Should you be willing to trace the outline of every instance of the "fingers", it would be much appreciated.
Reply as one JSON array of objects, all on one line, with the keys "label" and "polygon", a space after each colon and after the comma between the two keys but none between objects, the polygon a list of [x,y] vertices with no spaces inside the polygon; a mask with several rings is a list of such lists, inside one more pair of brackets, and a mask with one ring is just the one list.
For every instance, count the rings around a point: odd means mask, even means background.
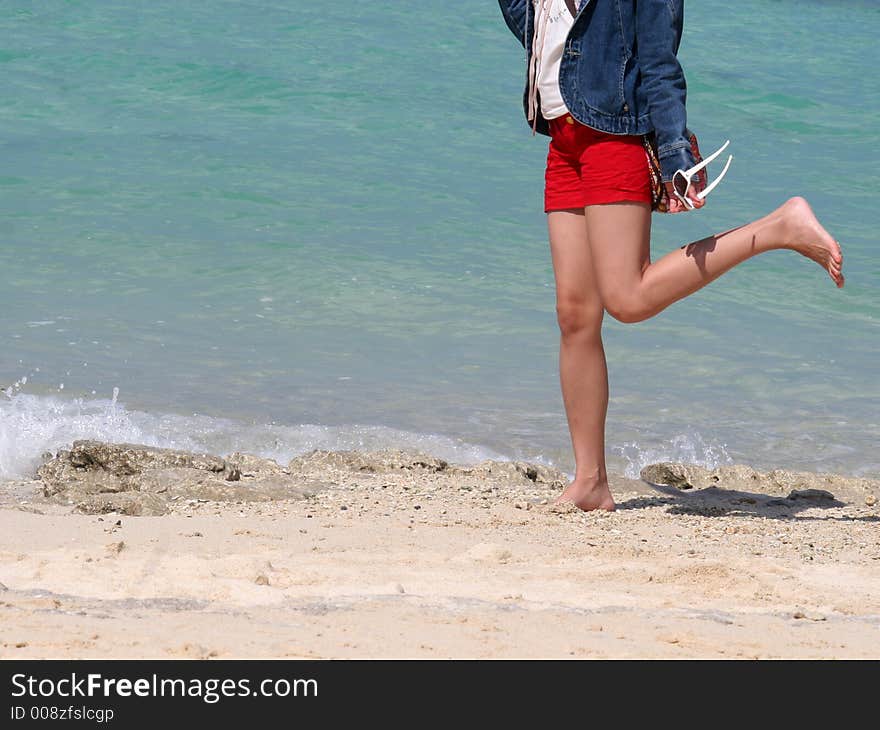
[{"label": "fingers", "polygon": [[[668,208],[668,213],[675,213],[684,212],[691,209],[678,198],[672,182],[667,182],[666,185],[669,201]],[[693,205],[694,209],[701,208],[705,205],[706,200],[696,197],[699,191],[694,184],[687,188],[686,196]]]},{"label": "fingers", "polygon": [[[669,200],[668,208],[668,212],[673,213],[685,212],[691,209],[688,207],[676,197],[672,196]],[[694,209],[703,207],[705,204],[705,200],[696,199],[690,196],[687,197],[694,203]]]},{"label": "fingers", "polygon": [[702,207],[705,203],[705,199],[699,197],[699,193],[706,187],[701,183],[695,179],[689,187],[686,193],[687,198],[692,202],[695,208]]}]

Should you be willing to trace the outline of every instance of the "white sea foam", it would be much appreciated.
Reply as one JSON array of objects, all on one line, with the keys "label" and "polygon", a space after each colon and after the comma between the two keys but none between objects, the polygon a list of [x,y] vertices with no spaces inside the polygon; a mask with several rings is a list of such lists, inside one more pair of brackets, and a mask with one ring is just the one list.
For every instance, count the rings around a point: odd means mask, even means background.
[{"label": "white sea foam", "polygon": [[628,442],[612,450],[625,461],[624,476],[633,479],[638,479],[642,468],[650,464],[667,461],[688,463],[711,469],[734,462],[724,444],[708,443],[699,433],[691,432],[677,435],[660,445],[651,447],[643,447],[634,442]]},{"label": "white sea foam", "polygon": [[352,424],[343,426],[260,424],[249,424],[202,415],[157,414],[128,409],[118,399],[118,390],[114,389],[113,398],[64,398],[60,396],[22,393],[10,388],[7,395],[0,394],[0,479],[28,478],[32,475],[44,452],[68,448],[75,439],[94,439],[209,452],[224,455],[237,450],[275,459],[280,463],[313,449],[342,450],[347,449],[371,450],[391,447],[417,449],[456,463],[476,463],[483,460],[510,458],[491,450],[440,434],[422,434],[375,425]]}]

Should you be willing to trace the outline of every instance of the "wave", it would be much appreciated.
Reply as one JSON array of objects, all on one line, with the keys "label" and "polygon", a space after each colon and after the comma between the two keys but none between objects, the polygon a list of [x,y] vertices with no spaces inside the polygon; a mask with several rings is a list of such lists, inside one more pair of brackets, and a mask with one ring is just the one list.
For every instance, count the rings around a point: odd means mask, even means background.
[{"label": "wave", "polygon": [[26,479],[32,476],[44,453],[70,447],[75,439],[92,439],[207,452],[224,455],[238,450],[285,463],[296,456],[314,449],[335,450],[376,450],[386,448],[412,449],[432,454],[453,463],[470,464],[488,459],[507,460],[510,456],[445,435],[416,433],[379,425],[353,424],[334,426],[311,424],[248,424],[228,419],[196,414],[151,413],[128,409],[118,400],[119,392],[115,387],[111,398],[72,398],[16,392],[23,382],[0,393],[0,479]]},{"label": "wave", "polygon": [[676,435],[659,445],[644,447],[634,442],[628,442],[610,450],[622,460],[624,475],[631,479],[638,479],[642,468],[650,464],[661,462],[678,462],[700,466],[712,470],[724,464],[732,464],[734,461],[724,444],[707,442],[699,433],[691,432]]}]

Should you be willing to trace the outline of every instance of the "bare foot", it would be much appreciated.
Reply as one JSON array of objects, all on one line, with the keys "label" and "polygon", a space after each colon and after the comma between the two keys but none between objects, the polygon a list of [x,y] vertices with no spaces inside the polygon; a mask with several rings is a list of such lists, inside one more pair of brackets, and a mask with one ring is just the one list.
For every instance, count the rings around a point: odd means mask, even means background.
[{"label": "bare foot", "polygon": [[615,510],[615,504],[606,481],[598,482],[594,480],[581,481],[575,479],[554,502],[558,504],[565,502],[571,502],[584,511],[600,510],[611,511]]},{"label": "bare foot", "polygon": [[781,207],[783,218],[785,248],[790,248],[813,260],[826,270],[839,288],[844,286],[844,278],[842,272],[842,254],[840,245],[819,222],[807,201],[801,197],[792,197]]}]

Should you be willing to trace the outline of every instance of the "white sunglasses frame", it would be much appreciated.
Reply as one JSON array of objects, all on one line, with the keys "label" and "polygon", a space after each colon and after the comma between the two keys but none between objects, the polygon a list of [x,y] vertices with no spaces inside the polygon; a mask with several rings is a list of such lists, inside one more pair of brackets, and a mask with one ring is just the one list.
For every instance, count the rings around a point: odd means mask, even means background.
[{"label": "white sunglasses frame", "polygon": [[[708,157],[704,159],[699,163],[686,171],[678,169],[673,176],[673,190],[676,196],[689,210],[693,210],[695,207],[692,201],[687,197],[687,193],[690,187],[692,179],[695,175],[723,152],[729,144],[731,140],[727,140],[718,150]],[[724,177],[728,170],[733,159],[733,155],[730,155],[721,173],[703,190],[696,194],[698,199],[704,199],[720,182]],[[683,178],[686,183],[682,192],[679,192],[679,186],[675,183],[679,175]]]}]

